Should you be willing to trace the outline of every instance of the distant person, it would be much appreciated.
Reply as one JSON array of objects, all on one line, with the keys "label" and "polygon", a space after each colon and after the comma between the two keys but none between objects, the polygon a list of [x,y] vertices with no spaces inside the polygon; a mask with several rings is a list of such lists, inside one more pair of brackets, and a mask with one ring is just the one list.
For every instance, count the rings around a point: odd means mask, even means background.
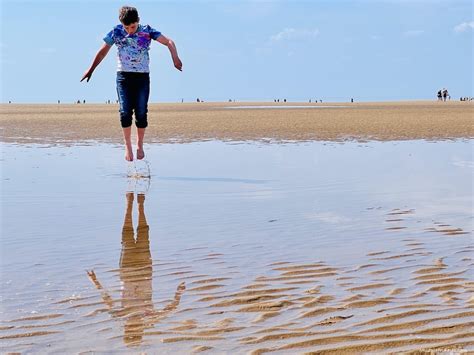
[{"label": "distant person", "polygon": [[182,70],[182,63],[178,55],[176,47],[173,41],[148,25],[141,25],[137,9],[133,7],[124,6],[119,9],[119,19],[121,23],[113,28],[104,38],[104,43],[97,53],[90,67],[84,74],[81,81],[85,80],[89,81],[95,69],[108,53],[113,44],[117,45],[118,51],[117,90],[120,103],[120,117],[126,149],[125,159],[132,162],[134,158],[132,150],[131,135],[132,115],[135,111],[135,124],[137,128],[137,159],[143,159],[145,155],[143,148],[145,130],[148,124],[147,117],[150,86],[149,67],[149,50],[151,41],[155,40],[168,47],[176,70]]},{"label": "distant person", "polygon": [[284,103],[288,102],[286,101],[288,100],[284,99]]},{"label": "distant person", "polygon": [[87,103],[86,102],[86,100],[83,100],[83,104]]},{"label": "distant person", "polygon": [[200,101],[200,99],[198,97],[196,101],[199,103]]},{"label": "distant person", "polygon": [[351,103],[355,102],[354,101],[353,97],[352,99],[351,97]]},{"label": "distant person", "polygon": [[9,99],[9,104],[11,104],[11,101]]},{"label": "distant person", "polygon": [[60,104],[60,100],[58,100],[57,103]]},{"label": "distant person", "polygon": [[438,101],[442,101],[442,90],[438,90],[437,95]]},{"label": "distant person", "polygon": [[448,91],[445,87],[442,92],[443,100],[444,101],[446,101],[447,97],[449,96]]}]

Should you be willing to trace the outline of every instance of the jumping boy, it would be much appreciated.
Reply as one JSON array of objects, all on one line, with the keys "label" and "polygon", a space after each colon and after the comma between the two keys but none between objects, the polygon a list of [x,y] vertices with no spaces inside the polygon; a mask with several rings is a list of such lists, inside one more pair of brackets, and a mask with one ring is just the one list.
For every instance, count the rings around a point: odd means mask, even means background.
[{"label": "jumping boy", "polygon": [[120,118],[126,149],[125,159],[132,162],[134,158],[132,149],[131,136],[132,114],[135,113],[135,124],[137,128],[137,159],[143,159],[145,155],[143,148],[145,129],[148,125],[147,118],[149,93],[150,89],[149,66],[149,48],[152,39],[168,47],[176,70],[182,70],[182,63],[177,53],[176,47],[173,41],[148,25],[140,25],[137,8],[124,6],[119,11],[119,19],[121,24],[114,27],[104,38],[104,43],[97,53],[90,67],[83,75],[81,82],[85,79],[89,81],[95,69],[105,57],[114,43],[118,47],[118,63],[116,84],[118,97],[120,104]]}]

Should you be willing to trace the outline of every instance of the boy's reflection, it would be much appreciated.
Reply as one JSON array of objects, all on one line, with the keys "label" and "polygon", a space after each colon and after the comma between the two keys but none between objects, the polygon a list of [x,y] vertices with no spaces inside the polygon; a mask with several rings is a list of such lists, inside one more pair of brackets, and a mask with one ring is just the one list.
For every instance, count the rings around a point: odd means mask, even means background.
[{"label": "boy's reflection", "polygon": [[114,300],[102,286],[93,270],[87,272],[90,279],[101,292],[102,298],[112,316],[125,319],[124,332],[124,342],[129,346],[137,345],[141,342],[145,329],[153,327],[155,323],[164,317],[178,306],[182,293],[185,288],[184,282],[178,286],[173,301],[159,311],[154,308],[152,297],[152,261],[149,240],[149,227],[146,220],[144,209],[145,194],[137,194],[138,210],[138,226],[135,240],[134,234],[132,216],[134,193],[126,193],[127,204],[122,233],[122,249],[120,261],[120,276],[122,287],[121,304],[119,308],[114,308]]}]

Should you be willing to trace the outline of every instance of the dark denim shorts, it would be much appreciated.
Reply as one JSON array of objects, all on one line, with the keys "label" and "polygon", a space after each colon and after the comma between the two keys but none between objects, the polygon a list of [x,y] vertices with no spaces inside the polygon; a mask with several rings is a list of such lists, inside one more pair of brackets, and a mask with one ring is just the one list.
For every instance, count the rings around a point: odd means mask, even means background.
[{"label": "dark denim shorts", "polygon": [[149,73],[125,72],[118,71],[117,74],[116,85],[117,83],[117,92],[120,105],[120,118],[122,127],[130,127],[132,124],[132,114],[135,113],[135,123],[137,128],[146,128],[148,124],[147,119],[148,108],[147,110],[150,88],[150,80]]}]

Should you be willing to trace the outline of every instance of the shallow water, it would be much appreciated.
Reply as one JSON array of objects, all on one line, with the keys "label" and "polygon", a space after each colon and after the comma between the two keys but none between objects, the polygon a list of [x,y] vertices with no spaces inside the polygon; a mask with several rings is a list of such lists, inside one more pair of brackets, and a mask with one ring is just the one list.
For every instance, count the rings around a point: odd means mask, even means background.
[{"label": "shallow water", "polygon": [[333,105],[317,105],[319,106],[313,105],[254,105],[246,106],[240,105],[242,106],[233,106],[223,107],[226,109],[308,109],[317,108],[315,109],[322,108],[350,108],[353,106]]},{"label": "shallow water", "polygon": [[[3,144],[2,166],[1,303],[0,340],[5,351],[68,352],[125,350],[167,353],[205,350],[241,352],[263,349],[275,351],[360,350],[348,347],[359,344],[367,351],[381,352],[376,344],[395,339],[397,344],[385,344],[382,349],[409,350],[437,346],[461,346],[472,350],[472,333],[466,333],[474,314],[465,314],[472,306],[472,231],[472,141],[433,142],[413,141],[405,142],[334,143],[318,142],[280,144],[207,142],[201,143],[150,145],[145,148],[152,178],[129,179],[130,171],[147,177],[147,166],[142,161],[128,166],[123,160],[122,146],[90,145],[67,147]],[[376,318],[414,310],[413,314],[397,316],[399,327]],[[418,331],[417,341],[404,333]],[[449,325],[451,330],[438,328]]]}]

